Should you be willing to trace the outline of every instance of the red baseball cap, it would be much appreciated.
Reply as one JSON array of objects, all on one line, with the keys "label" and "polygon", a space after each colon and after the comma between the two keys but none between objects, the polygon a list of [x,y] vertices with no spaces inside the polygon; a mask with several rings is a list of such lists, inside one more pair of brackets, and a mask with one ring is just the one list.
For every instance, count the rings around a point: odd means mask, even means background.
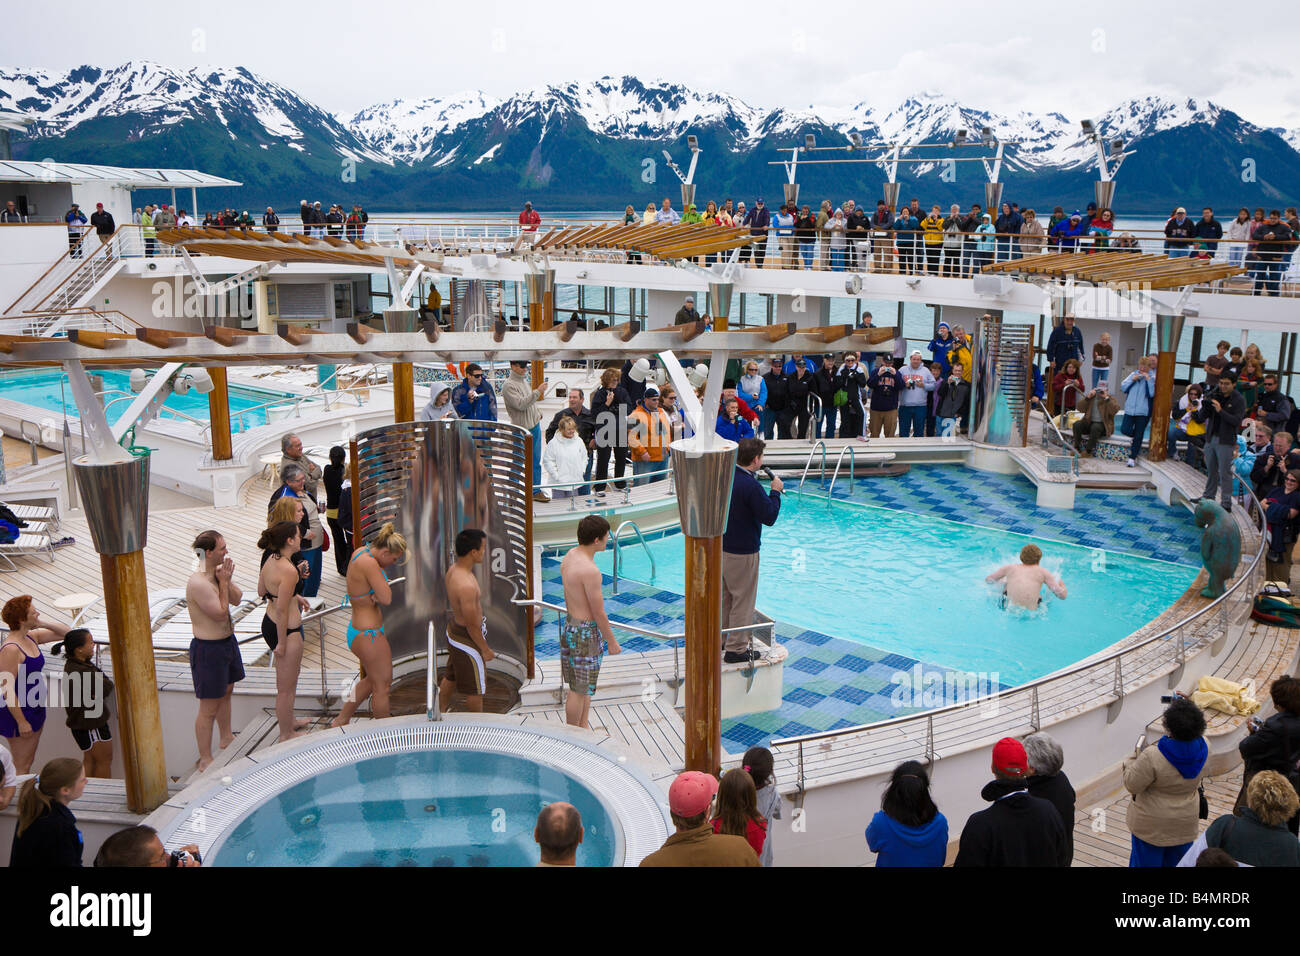
[{"label": "red baseball cap", "polygon": [[1016,776],[1025,776],[1029,774],[1029,769],[1027,755],[1024,747],[1020,741],[1014,738],[1006,737],[998,741],[994,746],[992,753],[992,767],[995,772]]},{"label": "red baseball cap", "polygon": [[678,775],[669,789],[669,800],[670,810],[678,816],[687,818],[697,816],[707,810],[719,786],[718,780],[710,774],[696,771],[689,771]]}]

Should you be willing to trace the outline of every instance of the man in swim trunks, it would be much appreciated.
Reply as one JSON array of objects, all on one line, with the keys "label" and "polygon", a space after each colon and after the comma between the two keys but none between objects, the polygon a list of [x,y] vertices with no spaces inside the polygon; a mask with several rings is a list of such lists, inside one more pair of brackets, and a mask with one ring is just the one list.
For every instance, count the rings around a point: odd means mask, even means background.
[{"label": "man in swim trunks", "polygon": [[561,625],[561,678],[570,690],[565,704],[566,724],[589,729],[590,703],[596,689],[603,654],[602,637],[607,644],[609,654],[621,654],[621,648],[614,636],[604,609],[601,574],[594,562],[594,555],[606,549],[610,526],[604,517],[592,514],[580,520],[577,531],[578,545],[570,550],[562,560],[561,573],[567,615]]},{"label": "man in swim trunks", "polygon": [[1028,544],[1020,551],[1020,564],[1007,564],[988,576],[986,582],[1003,581],[1003,606],[1013,605],[1029,609],[1036,609],[1042,605],[1041,587],[1045,586],[1062,601],[1067,597],[1066,587],[1060,578],[1040,566],[1042,552],[1036,545]]},{"label": "man in swim trunks", "polygon": [[480,589],[474,568],[483,562],[486,552],[486,534],[480,529],[466,528],[458,534],[455,541],[456,559],[445,575],[449,614],[447,637],[449,652],[446,668],[439,687],[441,710],[446,713],[454,691],[459,690],[466,698],[466,709],[472,712],[482,712],[486,683],[486,663],[496,657],[486,642],[486,620],[482,610]]},{"label": "man in swim trunks", "polygon": [[219,747],[224,750],[235,739],[231,729],[231,700],[234,684],[244,678],[245,673],[229,610],[240,603],[243,591],[233,582],[234,566],[223,537],[215,531],[205,531],[196,538],[192,546],[200,560],[200,567],[187,581],[186,600],[194,636],[188,651],[195,694],[199,701],[195,730],[200,757],[198,767],[203,772],[212,762],[211,737],[214,721],[219,729]]}]

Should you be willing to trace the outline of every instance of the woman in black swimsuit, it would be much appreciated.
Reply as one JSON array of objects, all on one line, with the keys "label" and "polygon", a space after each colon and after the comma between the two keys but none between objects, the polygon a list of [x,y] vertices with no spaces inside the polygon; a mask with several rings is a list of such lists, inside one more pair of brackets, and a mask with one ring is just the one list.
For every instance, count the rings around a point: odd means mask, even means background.
[{"label": "woman in black swimsuit", "polygon": [[262,627],[263,636],[272,649],[277,682],[276,715],[280,730],[280,742],[298,736],[293,711],[303,651],[300,598],[293,592],[300,577],[292,559],[300,544],[299,527],[292,522],[277,522],[263,533],[257,544],[257,548],[271,551],[271,557],[262,565],[258,582],[258,593],[269,600]]}]

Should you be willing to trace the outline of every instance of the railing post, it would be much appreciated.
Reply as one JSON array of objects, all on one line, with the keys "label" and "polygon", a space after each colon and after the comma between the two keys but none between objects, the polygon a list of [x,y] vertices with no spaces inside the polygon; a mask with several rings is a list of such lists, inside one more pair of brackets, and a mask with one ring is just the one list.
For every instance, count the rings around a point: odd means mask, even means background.
[{"label": "railing post", "polygon": [[1036,733],[1041,727],[1039,692],[1038,686],[1036,684],[1032,690],[1031,713],[1031,725]]}]

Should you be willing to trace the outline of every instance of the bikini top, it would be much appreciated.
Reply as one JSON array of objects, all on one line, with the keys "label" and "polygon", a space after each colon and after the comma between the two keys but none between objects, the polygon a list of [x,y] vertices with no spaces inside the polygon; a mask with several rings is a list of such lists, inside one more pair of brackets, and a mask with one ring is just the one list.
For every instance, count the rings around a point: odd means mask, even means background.
[{"label": "bikini top", "polygon": [[[374,589],[370,588],[365,594],[359,595],[353,595],[347,592],[345,594],[343,603],[348,604],[353,600],[371,596],[374,594]],[[365,545],[354,553],[349,563],[350,563],[363,553],[373,556],[369,545]],[[387,574],[383,575],[387,580]],[[381,567],[381,574],[384,573]]]},{"label": "bikini top", "polygon": [[[278,596],[267,589],[262,594],[263,597],[267,597],[273,600],[278,600]],[[283,557],[277,553],[273,553],[266,556],[263,561],[263,568],[267,560],[274,558],[278,559]]]}]

